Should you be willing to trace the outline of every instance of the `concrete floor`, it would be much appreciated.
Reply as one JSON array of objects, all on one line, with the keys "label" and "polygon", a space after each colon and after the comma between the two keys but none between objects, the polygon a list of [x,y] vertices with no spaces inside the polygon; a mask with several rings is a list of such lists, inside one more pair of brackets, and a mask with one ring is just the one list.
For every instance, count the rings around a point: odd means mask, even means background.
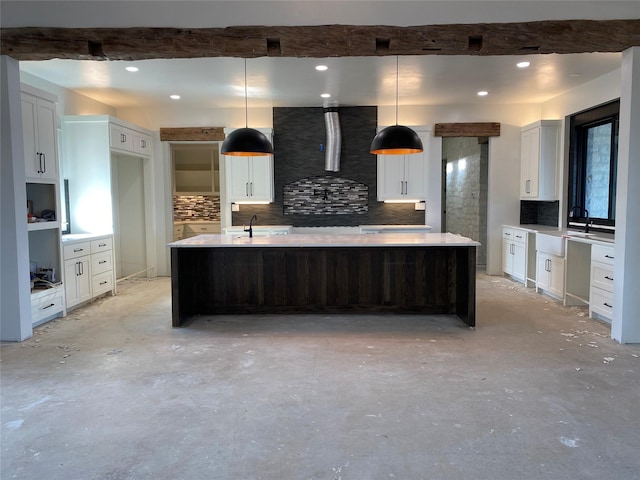
[{"label": "concrete floor", "polygon": [[506,279],[478,275],[478,328],[470,329],[453,317],[397,316],[232,316],[199,318],[186,328],[171,329],[169,279],[135,280],[121,284],[119,295],[102,299],[38,328],[28,342],[2,345],[2,436],[1,479],[90,479],[328,479],[456,479],[640,479],[640,346],[618,345],[608,338],[608,326],[586,317],[584,309],[566,307]]}]

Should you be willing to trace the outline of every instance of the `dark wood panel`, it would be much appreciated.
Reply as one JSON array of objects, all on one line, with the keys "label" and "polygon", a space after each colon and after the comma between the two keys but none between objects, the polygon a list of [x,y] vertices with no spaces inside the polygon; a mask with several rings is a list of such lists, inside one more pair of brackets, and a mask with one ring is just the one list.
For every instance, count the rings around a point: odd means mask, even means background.
[{"label": "dark wood panel", "polygon": [[411,55],[518,55],[552,53],[620,52],[632,46],[640,45],[640,19],[624,19],[620,20],[555,20],[530,22],[426,25],[416,26],[336,25],[304,26],[251,26],[191,29],[143,27],[129,28],[71,28],[29,27],[3,28],[0,33],[0,53],[21,60],[46,60],[56,58],[84,60],[136,60],[168,58],[234,57],[251,58],[268,56],[305,57]]},{"label": "dark wood panel", "polygon": [[434,129],[434,136],[439,137],[485,137],[500,136],[500,123],[496,122],[485,122],[479,123],[436,123]]},{"label": "dark wood panel", "polygon": [[224,128],[222,127],[184,127],[180,128],[160,128],[160,141],[221,141],[225,139]]},{"label": "dark wood panel", "polygon": [[475,247],[281,248],[257,248],[172,248],[172,280],[173,326],[181,325],[188,317],[198,314],[242,313],[336,312],[409,312],[429,314],[454,313],[470,325],[475,325]]}]

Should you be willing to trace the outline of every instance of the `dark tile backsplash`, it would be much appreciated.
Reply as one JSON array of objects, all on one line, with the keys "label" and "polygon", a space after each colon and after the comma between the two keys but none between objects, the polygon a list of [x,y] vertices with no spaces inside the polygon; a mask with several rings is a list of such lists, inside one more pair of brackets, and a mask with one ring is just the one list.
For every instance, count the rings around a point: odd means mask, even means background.
[{"label": "dark tile backsplash", "polygon": [[559,222],[559,201],[531,201],[521,200],[520,219],[520,224],[534,224],[552,226],[557,226]]},{"label": "dark tile backsplash", "polygon": [[[323,108],[319,107],[304,108],[273,108],[274,142],[274,176],[275,198],[273,203],[268,205],[240,205],[240,212],[233,212],[232,221],[233,225],[247,224],[254,213],[258,216],[258,224],[290,224],[294,226],[354,226],[364,224],[424,224],[424,211],[416,211],[413,204],[386,204],[377,201],[377,173],[376,156],[369,153],[370,144],[376,133],[377,107],[342,107],[338,108],[341,131],[341,141],[340,172],[325,172],[324,146],[326,139]],[[333,188],[331,198],[315,194],[320,188],[308,190],[306,195],[298,195],[295,200],[298,206],[292,206],[290,197],[285,201],[285,186],[315,177],[323,185],[361,185],[367,188],[366,209],[363,201],[361,187],[357,187],[355,191]],[[343,205],[349,195],[353,195],[348,208]],[[314,211],[310,206],[319,201],[318,209]],[[335,201],[334,212],[328,205]]]}]

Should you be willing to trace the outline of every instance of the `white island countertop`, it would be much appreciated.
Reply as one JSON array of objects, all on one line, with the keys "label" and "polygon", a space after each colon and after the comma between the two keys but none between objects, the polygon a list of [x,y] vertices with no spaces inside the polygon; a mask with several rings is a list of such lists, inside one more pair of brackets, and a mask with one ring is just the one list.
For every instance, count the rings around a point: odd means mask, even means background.
[{"label": "white island countertop", "polygon": [[345,234],[339,235],[311,234],[257,236],[250,238],[246,236],[228,235],[201,235],[167,244],[171,248],[226,247],[353,247],[426,246],[479,246],[480,243],[462,236],[449,233],[373,233],[364,235],[360,234]]}]

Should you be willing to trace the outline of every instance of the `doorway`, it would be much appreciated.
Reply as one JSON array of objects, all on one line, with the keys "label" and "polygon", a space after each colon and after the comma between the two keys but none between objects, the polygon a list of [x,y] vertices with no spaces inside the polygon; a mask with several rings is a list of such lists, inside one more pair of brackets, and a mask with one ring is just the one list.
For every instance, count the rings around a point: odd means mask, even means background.
[{"label": "doorway", "polygon": [[112,155],[112,185],[113,219],[115,261],[116,278],[119,279],[147,273],[147,261],[144,176],[144,159],[139,157]]},{"label": "doorway", "polygon": [[486,267],[487,257],[487,220],[488,198],[488,137],[448,137],[442,139],[442,231],[459,234],[482,243],[477,252],[477,266]]}]

